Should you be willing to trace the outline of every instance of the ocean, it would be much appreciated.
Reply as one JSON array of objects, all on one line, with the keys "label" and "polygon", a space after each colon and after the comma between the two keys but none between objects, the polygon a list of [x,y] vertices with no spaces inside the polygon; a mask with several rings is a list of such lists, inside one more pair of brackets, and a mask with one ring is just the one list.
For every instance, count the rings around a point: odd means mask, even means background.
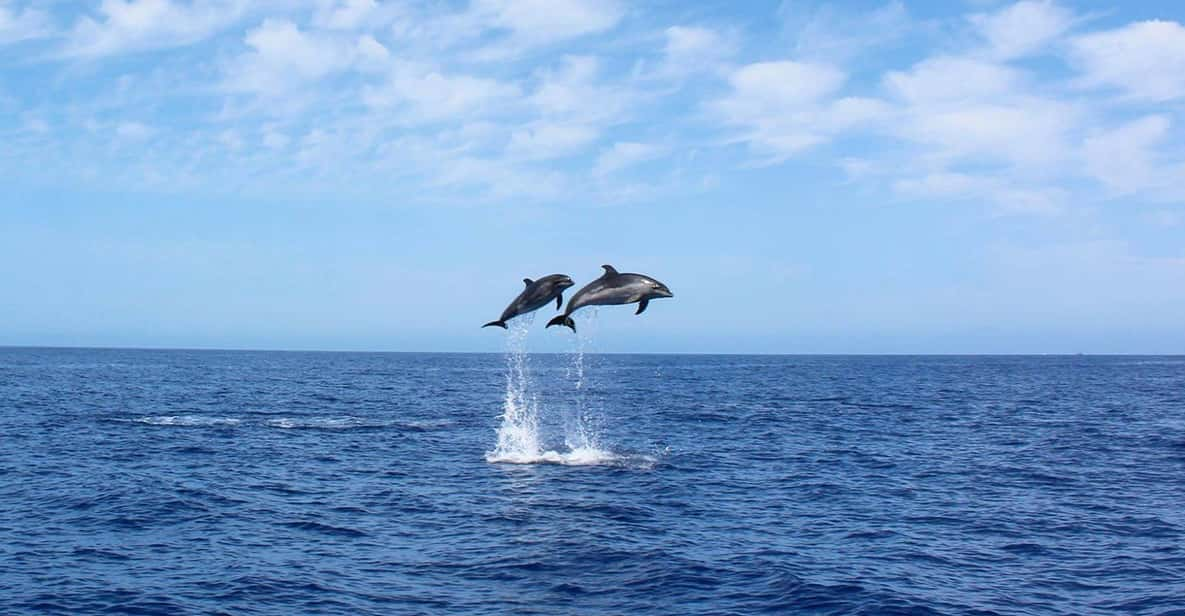
[{"label": "ocean", "polygon": [[0,348],[0,613],[7,614],[1062,614],[1185,614],[1185,357],[1083,356],[768,356],[595,354],[576,343],[571,353],[531,354],[524,329],[510,332],[507,354],[437,354]]}]

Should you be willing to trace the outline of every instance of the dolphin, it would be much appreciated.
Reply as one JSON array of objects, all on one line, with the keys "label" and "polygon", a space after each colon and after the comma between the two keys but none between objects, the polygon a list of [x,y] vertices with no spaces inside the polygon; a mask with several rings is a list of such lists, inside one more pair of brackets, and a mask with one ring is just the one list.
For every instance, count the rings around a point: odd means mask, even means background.
[{"label": "dolphin", "polygon": [[487,323],[481,327],[497,326],[507,330],[506,321],[518,316],[532,312],[548,304],[554,299],[558,310],[563,304],[562,292],[575,284],[569,276],[561,274],[552,274],[533,281],[529,278],[523,278],[526,287],[510,304],[503,312],[498,320]]},{"label": "dolphin", "polygon": [[601,277],[585,286],[571,297],[563,314],[551,319],[546,327],[554,325],[564,325],[575,331],[575,323],[570,315],[582,307],[592,305],[617,305],[633,303],[640,303],[635,314],[640,314],[645,311],[651,299],[674,297],[666,285],[648,276],[634,273],[619,273],[612,265],[601,265],[605,272]]}]

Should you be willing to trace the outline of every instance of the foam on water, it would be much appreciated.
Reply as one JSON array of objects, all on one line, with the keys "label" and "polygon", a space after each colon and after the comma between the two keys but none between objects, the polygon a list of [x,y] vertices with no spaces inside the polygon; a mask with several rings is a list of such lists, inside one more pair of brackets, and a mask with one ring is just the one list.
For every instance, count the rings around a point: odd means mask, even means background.
[{"label": "foam on water", "polygon": [[399,425],[404,428],[424,431],[444,429],[455,426],[456,422],[452,420],[444,419],[439,419],[435,420],[429,420],[409,421],[401,422]]},{"label": "foam on water", "polygon": [[181,427],[230,427],[255,428],[274,428],[288,430],[301,430],[394,429],[412,431],[426,431],[444,429],[456,424],[449,420],[395,421],[353,416],[332,416],[310,417],[284,416],[261,421],[231,417],[217,417],[198,415],[156,415],[131,418],[107,418],[108,421],[156,426]]},{"label": "foam on water", "polygon": [[350,416],[336,416],[338,417],[280,418],[265,421],[264,425],[275,428],[288,429],[320,429],[327,430],[361,428],[379,428],[389,426],[391,422],[372,421],[362,418]]},{"label": "foam on water", "polygon": [[195,415],[162,415],[158,416],[146,416],[133,419],[134,422],[150,425],[163,426],[208,427],[231,427],[241,425],[241,420],[236,418],[222,417],[214,417]]},{"label": "foam on water", "polygon": [[624,455],[605,450],[592,447],[587,447],[569,450],[565,452],[553,450],[542,451],[532,456],[522,456],[510,455],[498,458],[486,458],[491,462],[515,464],[554,464],[570,466],[615,466],[635,468],[651,468],[658,462],[656,457],[645,455]]}]

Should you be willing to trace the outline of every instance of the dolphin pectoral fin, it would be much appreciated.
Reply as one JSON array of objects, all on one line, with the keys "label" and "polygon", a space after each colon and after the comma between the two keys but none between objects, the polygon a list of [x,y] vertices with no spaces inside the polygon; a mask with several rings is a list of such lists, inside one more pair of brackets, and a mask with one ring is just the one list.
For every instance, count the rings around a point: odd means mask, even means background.
[{"label": "dolphin pectoral fin", "polygon": [[639,303],[638,307],[635,313],[637,315],[642,314],[646,309],[648,307],[649,301],[648,299],[642,299]]},{"label": "dolphin pectoral fin", "polygon": [[523,281],[526,286],[530,286],[534,282],[532,279],[528,278],[524,278]]},{"label": "dolphin pectoral fin", "polygon": [[574,333],[576,330],[574,321],[567,315],[559,315],[549,321],[546,327],[550,327],[554,325],[562,325],[570,328]]},{"label": "dolphin pectoral fin", "polygon": [[504,329],[509,329],[505,321],[499,320],[494,321],[490,322],[483,325],[482,328],[492,326],[496,326],[500,327]]},{"label": "dolphin pectoral fin", "polygon": [[617,275],[618,271],[611,265],[606,264],[601,266],[605,271],[602,277]]},{"label": "dolphin pectoral fin", "polygon": [[562,294],[558,295],[557,294],[556,303],[556,309],[558,310],[562,308],[563,298],[562,299]]}]

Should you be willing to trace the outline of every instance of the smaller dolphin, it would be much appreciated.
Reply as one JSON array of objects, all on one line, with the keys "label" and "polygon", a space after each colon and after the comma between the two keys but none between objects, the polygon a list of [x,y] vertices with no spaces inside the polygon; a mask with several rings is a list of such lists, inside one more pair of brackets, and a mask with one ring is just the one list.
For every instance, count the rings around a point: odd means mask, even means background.
[{"label": "smaller dolphin", "polygon": [[582,307],[592,305],[617,305],[633,303],[640,303],[635,314],[640,314],[645,311],[651,299],[674,297],[666,285],[648,276],[634,273],[619,273],[612,265],[601,265],[605,272],[601,277],[585,286],[571,297],[563,314],[556,317],[549,321],[546,327],[554,325],[564,325],[575,331],[575,323],[570,315]]},{"label": "smaller dolphin", "polygon": [[506,321],[518,316],[532,312],[548,304],[554,299],[558,310],[563,304],[562,292],[575,284],[569,276],[561,274],[555,274],[546,276],[534,281],[529,278],[522,279],[526,287],[510,304],[503,312],[498,320],[487,323],[481,327],[497,326],[507,330]]}]

